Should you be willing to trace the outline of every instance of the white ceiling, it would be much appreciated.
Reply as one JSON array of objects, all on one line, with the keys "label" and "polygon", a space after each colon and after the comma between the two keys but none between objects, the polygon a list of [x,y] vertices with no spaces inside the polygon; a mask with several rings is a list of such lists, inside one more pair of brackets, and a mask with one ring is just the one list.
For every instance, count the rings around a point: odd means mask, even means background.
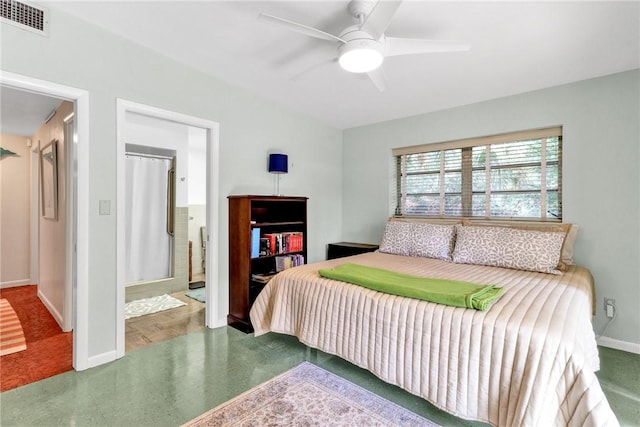
[{"label": "white ceiling", "polygon": [[353,22],[347,11],[348,1],[141,1],[111,2],[85,1],[47,3],[47,7],[58,8],[174,59],[320,120],[335,128],[348,128],[462,105],[628,70],[640,67],[640,1],[571,2],[404,1],[386,32],[388,36],[400,37],[466,40],[472,45],[471,51],[392,57],[384,62],[389,88],[381,94],[365,75],[349,74],[332,61],[307,73],[310,67],[336,57],[336,47],[333,43],[308,37],[256,19],[261,11],[336,34]]},{"label": "white ceiling", "polygon": [[2,86],[0,86],[0,133],[30,137],[41,127],[62,101],[59,99]]}]

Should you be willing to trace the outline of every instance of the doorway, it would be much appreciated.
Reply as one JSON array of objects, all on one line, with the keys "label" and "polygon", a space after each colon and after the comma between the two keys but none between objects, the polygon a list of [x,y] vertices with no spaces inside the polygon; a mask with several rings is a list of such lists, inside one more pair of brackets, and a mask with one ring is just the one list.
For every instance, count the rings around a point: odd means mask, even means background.
[{"label": "doorway", "polygon": [[[136,290],[154,293],[164,290],[172,292],[189,290],[188,272],[193,270],[193,260],[189,270],[188,240],[192,240],[188,233],[190,214],[189,199],[192,170],[188,163],[191,157],[191,139],[196,135],[201,135],[203,151],[198,157],[205,162],[201,168],[205,175],[199,181],[203,183],[204,213],[201,219],[204,223],[200,225],[204,232],[204,240],[195,243],[206,248],[203,263],[208,278],[217,278],[218,204],[218,123],[119,99],[117,103],[118,108],[117,127],[118,131],[117,154],[118,183],[117,188],[117,233],[118,237],[117,254],[117,304],[118,310],[116,335],[117,339],[117,357],[122,357],[126,350],[125,305],[131,298],[131,285],[126,276],[127,251],[125,243],[127,239],[126,194],[128,184],[126,178],[126,154],[134,146],[154,155],[172,153],[175,158],[175,214],[171,276],[156,283],[144,283],[145,287]],[[216,280],[209,280],[204,288],[205,301],[204,326],[215,327],[224,325],[224,317],[220,308],[220,287]]]},{"label": "doorway", "polygon": [[[190,171],[195,168],[190,154],[192,143],[190,136],[192,127],[177,123],[131,112],[126,113],[125,175],[125,244],[126,248],[125,285],[125,352],[130,351],[202,329],[204,325],[205,304],[203,291],[200,301],[190,298],[189,281],[191,274],[191,262],[188,251],[188,230],[191,216],[189,200],[194,182],[190,178]],[[206,225],[206,202],[202,202],[203,213],[199,219],[200,226]],[[197,160],[203,163],[202,169],[206,169],[206,155]],[[206,148],[206,133],[201,128],[203,137],[202,146]]]},{"label": "doorway", "polygon": [[[73,103],[63,100],[1,86],[0,90],[2,102],[1,132],[2,150],[0,173],[2,215],[1,238],[0,297],[17,318],[20,337],[14,329],[14,340],[22,338],[24,344],[2,349],[2,360],[0,364],[0,391],[5,391],[72,370],[72,313],[67,311],[66,294],[72,292],[64,287],[64,266],[66,259],[64,233],[68,219],[65,185],[68,180],[67,155],[69,151],[67,146],[72,139],[62,128],[64,116],[73,109]],[[40,195],[44,201],[46,196],[56,196],[51,205],[41,211]],[[43,185],[45,177],[55,178],[47,193]],[[58,156],[48,157],[49,152]]]},{"label": "doorway", "polygon": [[[59,323],[67,323],[66,328],[73,329],[73,351],[72,367],[77,370],[83,370],[89,368],[88,347],[88,270],[78,271],[77,267],[78,263],[86,266],[88,262],[88,183],[88,113],[89,97],[86,91],[8,72],[0,72],[0,85],[4,88],[73,102],[73,116],[67,116],[61,126],[68,132],[72,131],[73,136],[65,152],[65,170],[68,185],[63,189],[66,195],[64,205],[67,220],[62,239],[62,250],[66,256],[61,274],[64,288],[62,299],[65,306],[59,314]],[[30,276],[40,276],[38,269],[31,265]],[[84,180],[82,184],[78,184],[78,180]],[[34,259],[32,251],[30,258]],[[32,159],[37,157],[31,154]]]}]

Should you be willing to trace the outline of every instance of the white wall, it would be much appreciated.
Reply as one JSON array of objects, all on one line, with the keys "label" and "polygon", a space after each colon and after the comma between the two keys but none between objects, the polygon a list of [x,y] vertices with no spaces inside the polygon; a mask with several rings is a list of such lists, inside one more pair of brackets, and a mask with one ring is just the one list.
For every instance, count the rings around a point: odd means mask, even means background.
[{"label": "white wall", "polygon": [[67,214],[66,209],[66,181],[67,177],[66,168],[67,149],[68,145],[64,137],[64,119],[72,113],[74,109],[72,102],[64,101],[56,110],[56,114],[33,135],[33,144],[39,146],[41,150],[53,140],[56,140],[57,152],[57,219],[44,218],[40,214],[39,225],[39,264],[38,295],[62,328],[64,322],[63,319],[65,299],[65,271],[66,265],[65,238]]},{"label": "white wall", "polygon": [[343,239],[375,243],[380,241],[386,218],[392,214],[394,201],[390,201],[389,183],[392,172],[391,153],[392,148],[559,125],[563,125],[563,221],[580,225],[581,229],[576,246],[575,261],[591,270],[595,278],[597,298],[597,315],[594,328],[597,332],[604,326],[603,296],[612,297],[617,301],[618,317],[606,332],[608,337],[636,345],[640,344],[640,214],[639,204],[640,168],[639,146],[640,136],[640,71],[628,72],[437,112],[351,129],[344,132],[343,163]]},{"label": "white wall", "polygon": [[30,197],[31,193],[30,182],[30,148],[26,146],[28,138],[16,135],[0,134],[0,146],[17,154],[0,159],[0,287],[16,286],[32,283],[30,275]]},{"label": "white wall", "polygon": [[[324,259],[326,243],[340,239],[342,173],[341,168],[341,132],[213,78],[51,8],[49,37],[44,37],[1,23],[0,58],[3,70],[88,90],[90,105],[89,192],[90,196],[89,239],[89,357],[97,358],[114,350],[116,346],[116,230],[115,215],[98,215],[99,200],[110,200],[115,207],[116,193],[116,99],[120,98],[217,122],[220,126],[220,211],[219,224],[220,270],[212,282],[221,287],[225,296],[228,285],[228,204],[226,196],[230,194],[272,194],[272,177],[266,170],[267,151],[277,146],[285,150],[294,166],[282,181],[284,194],[309,196],[309,261]],[[217,303],[222,314],[227,312],[227,297]]]},{"label": "white wall", "polygon": [[206,205],[206,160],[207,143],[206,129],[198,128],[188,126],[188,205]]}]

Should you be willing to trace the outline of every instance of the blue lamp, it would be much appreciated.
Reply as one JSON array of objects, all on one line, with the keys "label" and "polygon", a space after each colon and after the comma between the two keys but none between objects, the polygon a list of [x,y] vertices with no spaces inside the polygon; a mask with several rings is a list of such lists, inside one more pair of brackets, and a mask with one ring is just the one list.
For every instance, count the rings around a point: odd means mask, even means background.
[{"label": "blue lamp", "polygon": [[280,179],[280,175],[288,173],[288,156],[285,154],[269,154],[268,171],[271,173],[276,174],[276,195],[280,195],[279,186]]}]

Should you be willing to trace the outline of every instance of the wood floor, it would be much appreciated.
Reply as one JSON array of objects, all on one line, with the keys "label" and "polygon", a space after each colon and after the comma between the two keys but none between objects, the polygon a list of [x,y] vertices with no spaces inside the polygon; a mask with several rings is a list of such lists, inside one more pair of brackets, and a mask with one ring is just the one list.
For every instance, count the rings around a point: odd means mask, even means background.
[{"label": "wood floor", "polygon": [[184,335],[204,328],[205,320],[205,304],[185,296],[185,291],[172,294],[170,295],[186,303],[188,305],[156,313],[125,320],[125,351],[127,352],[176,337]]},{"label": "wood floor", "polygon": [[25,337],[27,346],[26,350],[2,356],[0,364],[0,391],[4,391],[72,370],[72,332],[63,332],[54,318],[37,295],[37,285],[27,285],[0,289],[0,297],[7,299],[15,311],[21,323]]}]

